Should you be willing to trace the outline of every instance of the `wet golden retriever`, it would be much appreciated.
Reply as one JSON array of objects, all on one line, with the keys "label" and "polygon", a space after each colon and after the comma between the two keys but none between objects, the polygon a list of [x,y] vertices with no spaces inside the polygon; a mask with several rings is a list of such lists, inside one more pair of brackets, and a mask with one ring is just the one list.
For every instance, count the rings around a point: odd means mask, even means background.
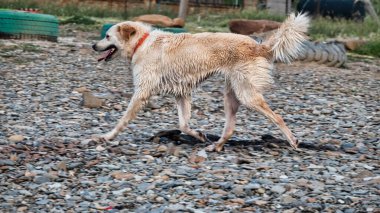
[{"label": "wet golden retriever", "polygon": [[302,14],[298,15],[291,14],[274,34],[261,44],[247,36],[229,33],[222,33],[174,34],[157,30],[153,30],[150,26],[137,22],[128,21],[114,25],[106,32],[106,37],[93,45],[93,50],[104,53],[98,60],[109,61],[119,56],[123,56],[130,60],[133,72],[134,92],[126,112],[112,131],[97,138],[106,141],[111,140],[119,134],[136,115],[152,95],[159,93],[171,94],[175,96],[178,108],[180,130],[202,141],[207,141],[205,135],[190,128],[189,123],[191,112],[191,93],[194,88],[213,74],[219,73],[225,76],[224,110],[226,115],[225,126],[220,139],[207,148],[211,151],[221,151],[224,145],[232,135],[235,127],[236,115],[239,105],[243,105],[251,109],[257,110],[278,126],[292,147],[297,148],[298,142],[284,122],[282,118],[271,110],[262,95],[272,82],[271,72],[274,60],[289,62],[301,52],[303,43],[307,38],[306,34],[309,23],[308,17]]}]

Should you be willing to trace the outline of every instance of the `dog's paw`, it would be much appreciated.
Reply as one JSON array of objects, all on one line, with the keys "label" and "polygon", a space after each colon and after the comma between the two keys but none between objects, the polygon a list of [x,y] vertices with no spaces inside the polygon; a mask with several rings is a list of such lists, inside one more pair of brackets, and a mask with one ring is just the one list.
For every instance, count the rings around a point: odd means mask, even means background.
[{"label": "dog's paw", "polygon": [[212,152],[215,151],[215,145],[213,144],[208,146],[204,149],[208,152]]},{"label": "dog's paw", "polygon": [[205,150],[209,152],[215,152],[213,151],[217,152],[221,152],[223,149],[223,145],[218,143],[214,143],[211,145],[207,146]]},{"label": "dog's paw", "polygon": [[92,137],[92,140],[96,142],[106,142],[110,141],[114,138],[112,134],[110,133],[106,133],[106,134],[95,136]]},{"label": "dog's paw", "polygon": [[298,148],[299,142],[293,135],[292,137],[289,141],[289,143],[293,149],[297,150]]},{"label": "dog's paw", "polygon": [[197,131],[199,138],[198,139],[203,142],[206,143],[211,143],[212,141],[207,138],[207,135],[200,131]]}]

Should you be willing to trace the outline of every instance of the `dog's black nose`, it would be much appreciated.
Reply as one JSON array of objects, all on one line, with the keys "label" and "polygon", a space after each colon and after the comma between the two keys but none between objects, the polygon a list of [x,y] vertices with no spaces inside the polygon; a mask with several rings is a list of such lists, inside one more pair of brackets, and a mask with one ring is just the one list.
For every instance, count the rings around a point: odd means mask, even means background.
[{"label": "dog's black nose", "polygon": [[96,44],[93,44],[92,46],[93,50],[97,51],[96,50]]}]

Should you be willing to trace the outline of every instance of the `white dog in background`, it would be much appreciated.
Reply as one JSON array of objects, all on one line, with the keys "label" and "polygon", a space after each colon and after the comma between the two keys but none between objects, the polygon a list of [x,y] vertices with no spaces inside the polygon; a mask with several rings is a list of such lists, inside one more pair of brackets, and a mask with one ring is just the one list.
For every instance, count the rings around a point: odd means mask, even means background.
[{"label": "white dog in background", "polygon": [[292,13],[272,36],[261,44],[247,36],[229,33],[174,34],[151,29],[151,27],[141,23],[128,21],[114,25],[108,31],[105,38],[93,45],[93,50],[104,53],[98,60],[109,61],[119,56],[123,56],[130,60],[133,72],[134,92],[126,112],[112,131],[98,138],[107,141],[116,137],[136,115],[152,95],[159,93],[167,93],[175,96],[178,108],[180,130],[202,141],[207,141],[205,135],[190,128],[189,123],[191,112],[191,92],[200,83],[212,75],[218,73],[224,74],[225,81],[224,109],[226,116],[225,126],[221,138],[207,149],[221,152],[224,145],[232,135],[235,127],[236,115],[239,105],[243,105],[251,109],[257,110],[278,126],[292,147],[297,148],[298,142],[284,122],[281,116],[274,113],[269,107],[262,94],[273,81],[270,74],[274,60],[289,62],[302,51],[302,42],[307,39],[306,33],[309,23],[308,17],[301,14],[296,16]]}]

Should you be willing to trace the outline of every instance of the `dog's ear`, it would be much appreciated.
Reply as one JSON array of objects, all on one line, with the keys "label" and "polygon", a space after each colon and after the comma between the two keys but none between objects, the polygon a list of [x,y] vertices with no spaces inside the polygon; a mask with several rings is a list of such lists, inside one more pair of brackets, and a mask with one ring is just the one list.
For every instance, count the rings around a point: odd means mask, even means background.
[{"label": "dog's ear", "polygon": [[124,25],[118,26],[118,31],[120,35],[123,40],[129,40],[131,36],[132,36],[136,33],[136,29],[133,27],[129,25],[125,24]]}]

